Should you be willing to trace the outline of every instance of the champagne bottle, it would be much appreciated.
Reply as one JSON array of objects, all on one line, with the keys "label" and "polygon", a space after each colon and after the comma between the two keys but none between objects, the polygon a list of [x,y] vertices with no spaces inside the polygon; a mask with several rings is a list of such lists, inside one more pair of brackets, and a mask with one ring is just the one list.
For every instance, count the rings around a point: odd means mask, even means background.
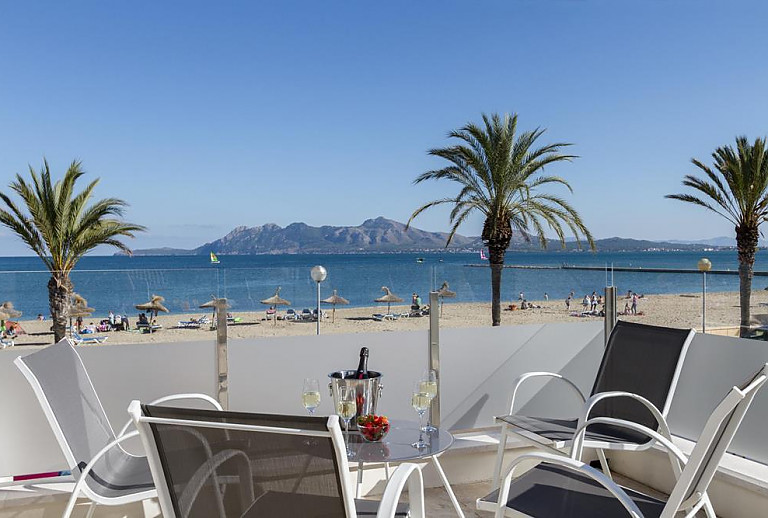
[{"label": "champagne bottle", "polygon": [[358,366],[353,379],[368,379],[369,377],[367,366],[369,351],[367,347],[362,347],[360,351],[360,358]]}]

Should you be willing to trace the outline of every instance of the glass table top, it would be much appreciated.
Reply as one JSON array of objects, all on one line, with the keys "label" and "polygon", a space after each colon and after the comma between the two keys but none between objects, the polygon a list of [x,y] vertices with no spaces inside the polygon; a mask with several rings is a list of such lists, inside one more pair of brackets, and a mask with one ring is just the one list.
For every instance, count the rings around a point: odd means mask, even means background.
[{"label": "glass table top", "polygon": [[358,431],[351,430],[349,436],[349,448],[355,455],[349,459],[349,463],[360,462],[397,462],[430,457],[438,454],[448,449],[454,443],[454,438],[450,432],[440,429],[434,432],[423,432],[424,442],[428,445],[424,448],[418,449],[411,445],[419,439],[419,423],[414,421],[400,420],[391,420],[390,425],[390,431],[381,442],[372,443],[365,441]]}]

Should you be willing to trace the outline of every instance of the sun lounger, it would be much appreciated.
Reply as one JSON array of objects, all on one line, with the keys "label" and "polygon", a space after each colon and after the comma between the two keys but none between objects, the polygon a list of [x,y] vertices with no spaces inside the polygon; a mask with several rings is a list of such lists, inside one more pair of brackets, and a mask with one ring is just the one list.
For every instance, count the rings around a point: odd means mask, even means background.
[{"label": "sun lounger", "polygon": [[307,308],[304,308],[301,313],[301,319],[304,320],[312,320],[312,311]]},{"label": "sun lounger", "polygon": [[391,320],[393,321],[398,319],[400,315],[391,314],[393,313],[383,314],[378,313],[372,315],[373,319],[377,321]]},{"label": "sun lounger", "polygon": [[138,330],[145,333],[153,332],[162,329],[162,325],[156,324],[151,325],[151,327],[149,323],[138,323],[136,326],[137,330]]},{"label": "sun lounger", "polygon": [[0,338],[0,348],[4,349],[7,347],[12,347],[15,345],[13,340],[11,339],[4,338]]},{"label": "sun lounger", "polygon": [[72,338],[77,345],[88,344],[94,344],[92,343],[100,344],[106,341],[109,338],[106,336],[83,336],[75,332],[72,333]]}]

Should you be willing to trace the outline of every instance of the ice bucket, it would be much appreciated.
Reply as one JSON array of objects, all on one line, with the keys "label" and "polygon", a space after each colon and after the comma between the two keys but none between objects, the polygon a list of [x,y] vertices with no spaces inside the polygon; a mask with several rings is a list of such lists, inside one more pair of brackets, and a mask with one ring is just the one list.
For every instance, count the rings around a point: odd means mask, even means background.
[{"label": "ice bucket", "polygon": [[377,404],[383,388],[381,383],[382,377],[381,373],[374,371],[368,371],[369,378],[365,379],[347,379],[352,377],[356,374],[356,370],[344,370],[332,372],[328,375],[330,380],[329,388],[334,404],[334,412],[338,406],[340,387],[346,386],[351,387],[356,395],[357,410],[355,415],[350,421],[350,429],[357,429],[357,417],[363,415],[376,414]]}]

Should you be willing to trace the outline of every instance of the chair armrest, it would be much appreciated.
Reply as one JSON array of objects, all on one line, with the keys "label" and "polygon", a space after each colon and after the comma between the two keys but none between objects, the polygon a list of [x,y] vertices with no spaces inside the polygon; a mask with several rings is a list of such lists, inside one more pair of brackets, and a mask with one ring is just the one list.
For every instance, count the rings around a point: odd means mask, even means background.
[{"label": "chair armrest", "polygon": [[643,518],[643,514],[637,506],[621,487],[603,473],[580,461],[558,455],[540,452],[536,452],[518,456],[507,469],[499,489],[499,498],[495,518],[503,518],[505,514],[506,502],[508,501],[510,484],[514,475],[515,468],[522,462],[528,460],[539,461],[543,463],[558,465],[591,478],[607,489],[622,505],[627,511],[630,518]]},{"label": "chair armrest", "polygon": [[676,479],[681,475],[682,467],[688,462],[688,457],[676,446],[672,443],[671,436],[666,436],[643,425],[633,422],[619,419],[603,417],[596,417],[588,420],[577,427],[572,445],[571,458],[575,460],[580,460],[582,454],[584,438],[587,428],[593,424],[607,424],[628,429],[642,433],[653,439],[664,447],[667,451]]},{"label": "chair armrest", "polygon": [[119,445],[122,441],[139,435],[139,430],[134,430],[113,440],[101,449],[87,464],[81,471],[81,473],[72,491],[70,499],[63,515],[61,516],[70,516],[75,504],[77,496],[86,482],[88,474],[91,472],[96,462],[102,458],[105,454],[113,448]]},{"label": "chair armrest", "polygon": [[529,372],[523,374],[516,379],[514,383],[511,399],[509,406],[509,414],[513,413],[516,398],[518,390],[523,383],[530,379],[540,377],[548,377],[563,381],[578,395],[582,402],[586,402],[586,398],[579,388],[571,381],[559,374],[547,372]]},{"label": "chair armrest", "polygon": [[[211,404],[216,410],[221,411],[223,410],[220,404],[214,399],[206,394],[192,393],[183,393],[179,394],[175,394],[162,397],[155,400],[149,403],[150,405],[154,405],[170,401],[187,399],[192,400],[196,399],[205,401]],[[125,424],[117,435],[118,437],[122,437],[123,435],[133,423],[133,419],[129,419]]]},{"label": "chair armrest", "polygon": [[600,401],[605,399],[622,397],[634,399],[645,406],[650,412],[656,420],[659,426],[659,430],[662,435],[671,440],[671,433],[668,425],[663,415],[654,404],[647,399],[637,394],[624,391],[610,391],[594,394],[585,402],[582,416],[579,419],[578,426],[580,426],[589,419],[590,414],[595,405]]},{"label": "chair armrest", "polygon": [[421,472],[418,466],[412,463],[402,463],[394,472],[387,484],[377,513],[377,518],[394,518],[399,500],[406,483],[408,483],[408,489],[410,508],[410,518],[425,518],[424,495],[423,480]]}]

